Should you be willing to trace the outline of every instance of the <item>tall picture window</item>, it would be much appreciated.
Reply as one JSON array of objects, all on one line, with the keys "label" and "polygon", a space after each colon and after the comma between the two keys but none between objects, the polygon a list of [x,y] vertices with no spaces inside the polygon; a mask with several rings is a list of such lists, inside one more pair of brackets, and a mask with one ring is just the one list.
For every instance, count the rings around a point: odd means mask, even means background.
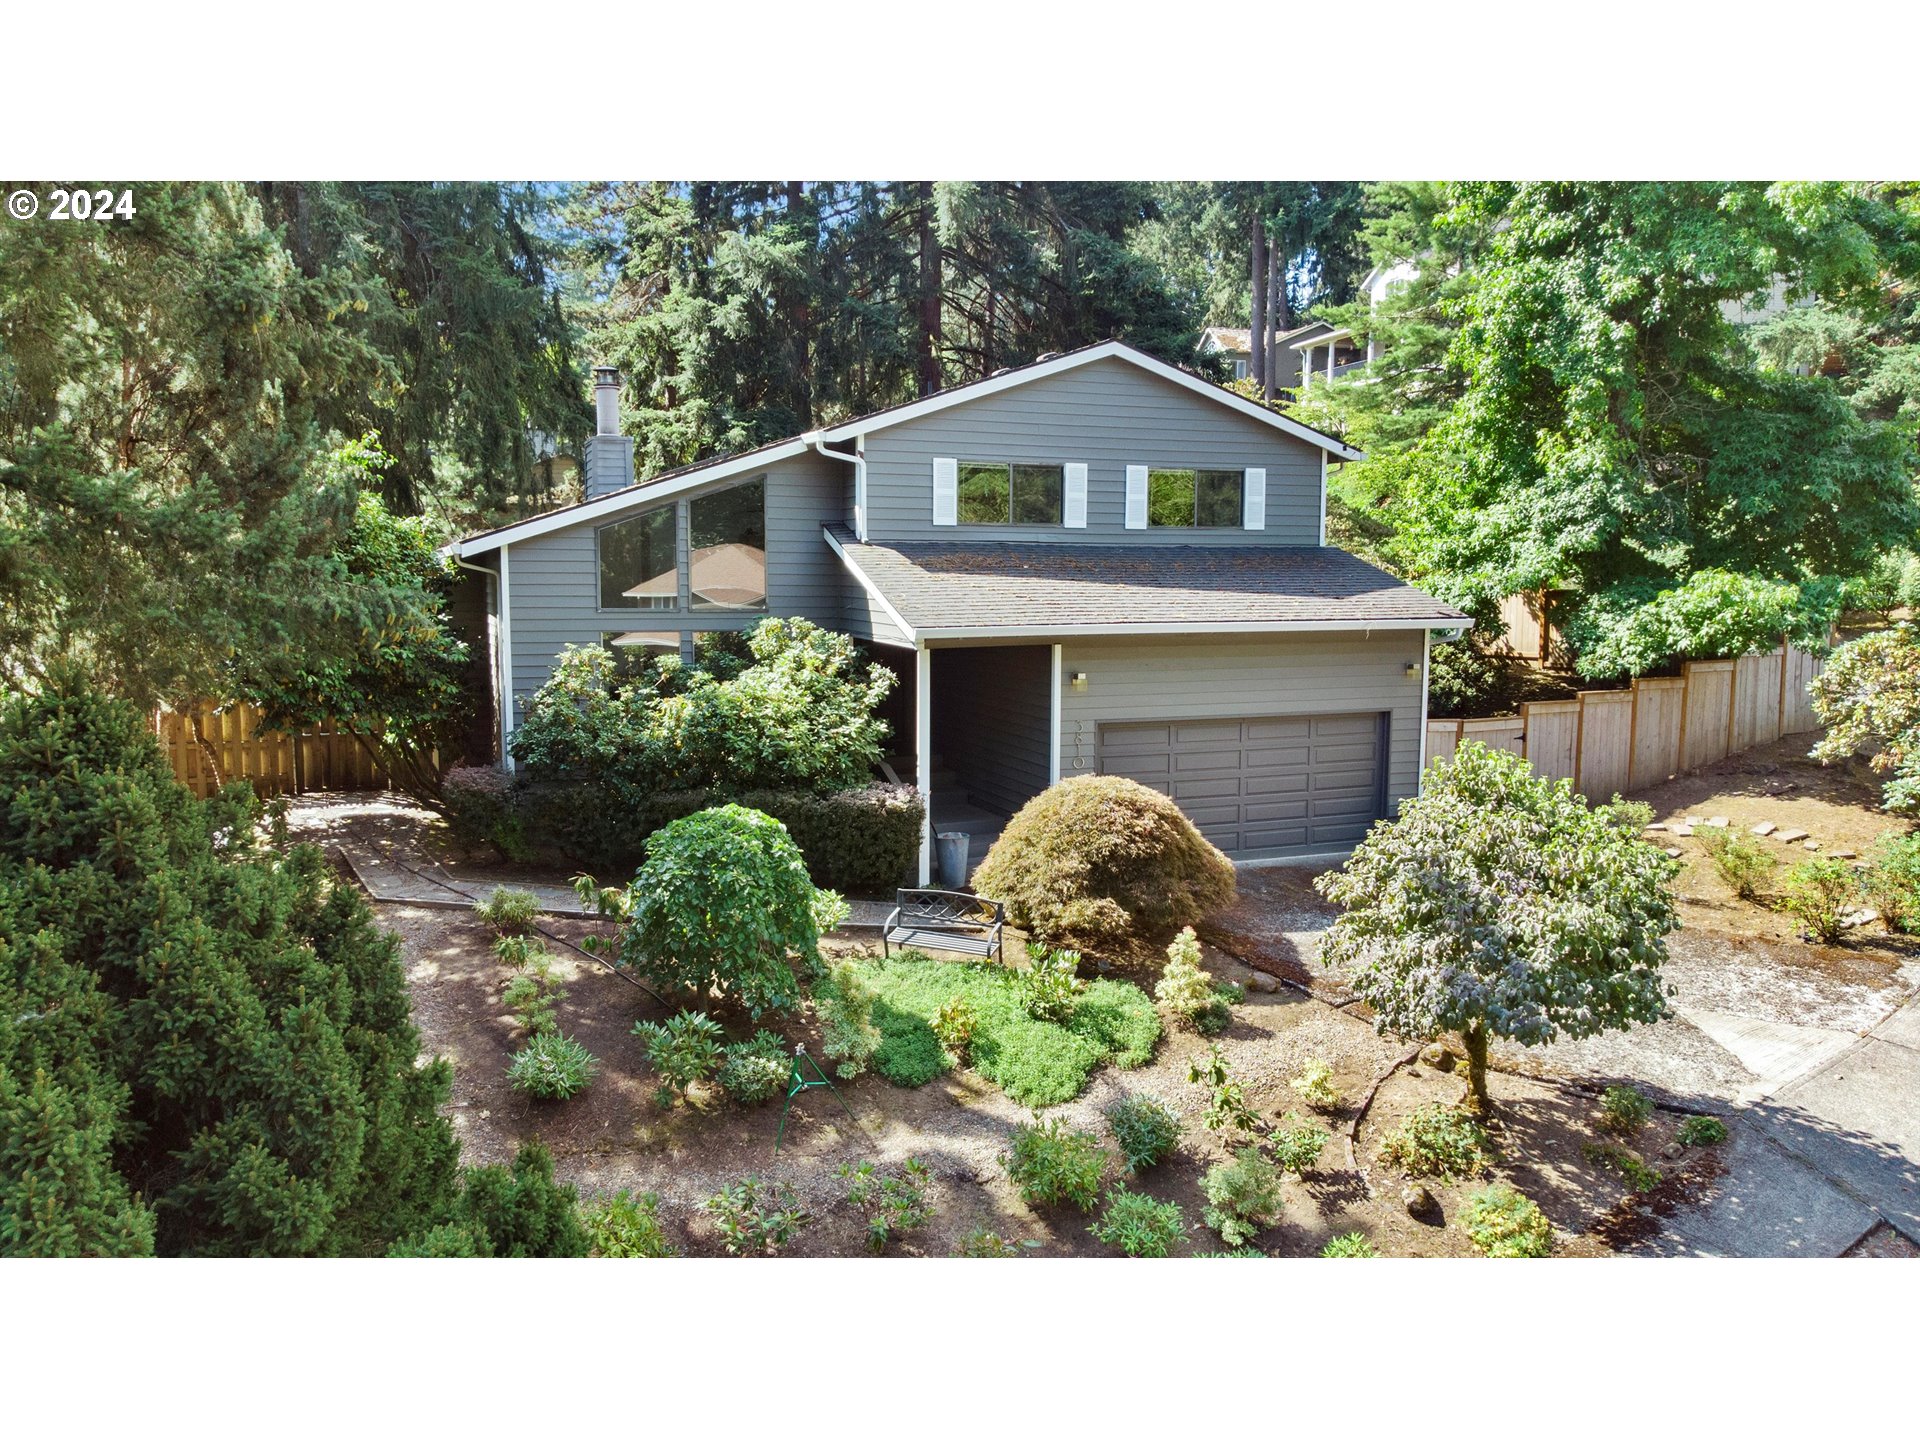
[{"label": "tall picture window", "polygon": [[675,609],[678,605],[678,580],[675,507],[670,503],[596,529],[599,577],[599,608]]},{"label": "tall picture window", "polygon": [[756,480],[692,500],[689,508],[690,528],[689,586],[693,610],[765,610],[767,606],[765,479]]},{"label": "tall picture window", "polygon": [[1152,527],[1204,528],[1236,528],[1242,526],[1244,473],[1236,470],[1150,469],[1148,480],[1148,522]]}]

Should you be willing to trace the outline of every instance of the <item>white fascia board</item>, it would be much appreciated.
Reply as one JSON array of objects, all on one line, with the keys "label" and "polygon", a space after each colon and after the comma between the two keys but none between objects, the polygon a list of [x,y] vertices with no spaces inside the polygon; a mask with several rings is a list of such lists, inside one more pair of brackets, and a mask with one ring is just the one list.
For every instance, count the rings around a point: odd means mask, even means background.
[{"label": "white fascia board", "polygon": [[1074,638],[1094,636],[1139,636],[1383,631],[1394,632],[1466,629],[1474,622],[1446,617],[1377,620],[1263,621],[1168,623],[1048,624],[1027,626],[922,628],[915,632],[922,642],[1055,636]]},{"label": "white fascia board", "polygon": [[880,589],[851,557],[830,530],[823,527],[822,534],[826,542],[848,570],[902,632],[913,645],[919,646],[920,637],[915,628],[906,622]]},{"label": "white fascia board", "polygon": [[878,416],[850,422],[823,433],[827,440],[840,440],[906,423],[946,409],[1109,358],[1117,358],[1349,461],[1363,459],[1363,453],[1256,403],[1114,340],[1051,361],[1039,363],[996,377],[952,389]]},{"label": "white fascia board", "polygon": [[741,456],[717,461],[663,482],[632,487],[601,498],[444,546],[440,553],[463,557],[480,554],[557,530],[595,521],[633,509],[649,507],[657,502],[712,483],[756,470],[809,451],[807,441],[797,439]]},{"label": "white fascia board", "polygon": [[1288,348],[1296,350],[1315,348],[1344,339],[1351,338],[1351,331],[1345,327],[1335,329],[1291,343]]}]

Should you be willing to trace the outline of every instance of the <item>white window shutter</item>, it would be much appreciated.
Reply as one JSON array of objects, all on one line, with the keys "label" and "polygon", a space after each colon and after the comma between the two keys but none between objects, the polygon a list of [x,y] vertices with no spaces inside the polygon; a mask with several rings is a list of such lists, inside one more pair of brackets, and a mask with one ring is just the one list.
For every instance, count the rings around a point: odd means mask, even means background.
[{"label": "white window shutter", "polygon": [[1244,473],[1243,502],[1243,528],[1250,530],[1261,530],[1265,528],[1265,496],[1266,472],[1264,468],[1247,468]]},{"label": "white window shutter", "polygon": [[1148,467],[1141,465],[1128,465],[1126,471],[1125,529],[1146,529],[1148,520]]},{"label": "white window shutter", "polygon": [[1064,492],[1063,523],[1066,528],[1085,528],[1087,523],[1087,497],[1088,465],[1082,462],[1064,464]]},{"label": "white window shutter", "polygon": [[952,526],[957,524],[957,458],[936,458],[933,463],[933,509],[932,524]]}]

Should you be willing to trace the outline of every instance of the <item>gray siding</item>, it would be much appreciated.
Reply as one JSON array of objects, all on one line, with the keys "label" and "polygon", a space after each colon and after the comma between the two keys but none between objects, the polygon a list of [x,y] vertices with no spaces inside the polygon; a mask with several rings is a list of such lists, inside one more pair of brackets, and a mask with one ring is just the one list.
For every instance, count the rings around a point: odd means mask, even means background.
[{"label": "gray siding", "polygon": [[1085,639],[1064,642],[1063,674],[1085,673],[1089,679],[1083,691],[1062,683],[1062,776],[1096,773],[1098,725],[1103,722],[1385,712],[1389,717],[1386,785],[1388,805],[1417,792],[1422,693],[1419,674],[1407,675],[1405,666],[1420,663],[1423,648],[1421,631],[1384,631],[1373,634],[1313,635],[1208,640],[1198,637],[1169,637],[1162,641]]},{"label": "gray siding", "polygon": [[843,576],[843,629],[855,638],[885,644],[911,647],[906,635],[859,581],[849,572]]},{"label": "gray siding", "polygon": [[[969,541],[1004,540],[1081,543],[1318,545],[1320,541],[1321,450],[1120,359],[1105,359],[867,435],[869,539],[881,543],[921,540]],[[1086,462],[1089,467],[1087,528],[932,525],[932,461],[935,457],[1051,463]],[[1170,468],[1266,468],[1266,529],[1125,529],[1125,467],[1131,463]]]},{"label": "gray siding", "polygon": [[974,803],[1010,815],[1048,785],[1051,743],[1051,646],[1026,646],[935,649],[931,661],[932,749],[961,780]]},{"label": "gray siding", "polygon": [[[598,643],[603,632],[626,629],[699,631],[749,628],[761,617],[753,612],[601,610],[598,605],[598,566],[593,521],[511,544],[509,564],[509,603],[517,721],[527,698],[544,683],[562,646]],[[802,456],[770,465],[764,473],[766,482],[768,612],[772,615],[805,617],[831,629],[843,627],[843,567],[821,536],[823,522],[840,517],[847,465],[817,456]],[[679,497],[682,501],[757,478],[750,475],[719,482]],[[684,524],[680,536],[683,564],[686,539]]]}]

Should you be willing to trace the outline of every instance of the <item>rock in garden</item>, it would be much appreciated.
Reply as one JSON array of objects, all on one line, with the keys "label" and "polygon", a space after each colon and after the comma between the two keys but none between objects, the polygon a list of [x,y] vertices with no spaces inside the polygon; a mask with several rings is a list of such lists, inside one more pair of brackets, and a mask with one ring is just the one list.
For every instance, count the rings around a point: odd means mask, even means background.
[{"label": "rock in garden", "polygon": [[1706,817],[1698,816],[1688,816],[1685,823],[1690,826],[1704,826],[1707,822]]},{"label": "rock in garden", "polygon": [[1655,832],[1664,832],[1668,830],[1668,825],[1662,822],[1655,822],[1646,826],[1645,830],[1650,833]]},{"label": "rock in garden", "polygon": [[1728,817],[1724,816],[1715,816],[1710,818],[1706,821],[1706,825],[1711,828],[1722,829],[1728,828],[1730,822]]},{"label": "rock in garden", "polygon": [[1272,976],[1260,971],[1252,971],[1244,984],[1249,991],[1268,994],[1278,992],[1279,982]]},{"label": "rock in garden", "polygon": [[1448,1073],[1454,1069],[1456,1061],[1454,1054],[1447,1046],[1440,1042],[1434,1042],[1423,1048],[1419,1055],[1420,1060],[1436,1070]]},{"label": "rock in garden", "polygon": [[1784,844],[1789,844],[1806,839],[1809,833],[1802,829],[1788,829],[1776,832],[1773,838]]},{"label": "rock in garden", "polygon": [[1816,840],[1808,839],[1802,842],[1802,849],[1809,851],[1817,851],[1820,847],[1820,843]]},{"label": "rock in garden", "polygon": [[1772,821],[1764,821],[1751,827],[1751,833],[1757,836],[1765,837],[1773,833],[1778,827]]},{"label": "rock in garden", "polygon": [[1415,1184],[1408,1184],[1401,1190],[1401,1199],[1409,1215],[1418,1218],[1433,1215],[1438,1211],[1438,1203],[1429,1189],[1423,1185]]},{"label": "rock in garden", "polygon": [[1677,1141],[1668,1144],[1661,1152],[1662,1158],[1673,1160],[1680,1158],[1685,1153],[1685,1147]]},{"label": "rock in garden", "polygon": [[1831,857],[1836,859],[1849,860],[1857,859],[1857,852],[1850,850],[1837,850],[1830,853]]},{"label": "rock in garden", "polygon": [[1668,857],[1677,859],[1680,858],[1683,852],[1679,847],[1668,847],[1663,851]]},{"label": "rock in garden", "polygon": [[1694,833],[1691,824],[1687,823],[1679,823],[1671,827],[1671,834],[1678,836],[1690,836]]}]

